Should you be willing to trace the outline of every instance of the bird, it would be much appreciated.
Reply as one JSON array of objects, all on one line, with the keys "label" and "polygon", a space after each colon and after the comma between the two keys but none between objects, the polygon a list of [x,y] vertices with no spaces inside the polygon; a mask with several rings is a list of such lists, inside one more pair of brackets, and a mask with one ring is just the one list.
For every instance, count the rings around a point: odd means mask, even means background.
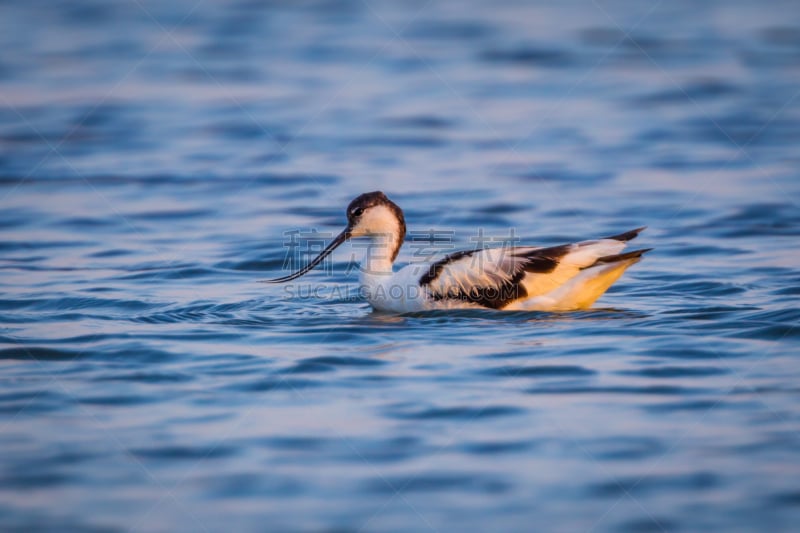
[{"label": "bird", "polygon": [[406,235],[404,212],[381,191],[363,193],[351,201],[346,210],[347,226],[307,265],[294,273],[275,279],[261,280],[266,283],[284,283],[298,278],[310,271],[347,240],[360,237],[371,238],[370,246],[360,267],[361,292],[376,311],[406,313],[443,309],[470,309],[517,310],[556,312],[588,309],[630,266],[640,261],[643,255],[653,248],[622,252],[627,244],[647,227],[642,227],[604,238],[546,247],[525,246],[477,248],[457,251],[431,263],[412,262],[395,272],[393,266]]}]

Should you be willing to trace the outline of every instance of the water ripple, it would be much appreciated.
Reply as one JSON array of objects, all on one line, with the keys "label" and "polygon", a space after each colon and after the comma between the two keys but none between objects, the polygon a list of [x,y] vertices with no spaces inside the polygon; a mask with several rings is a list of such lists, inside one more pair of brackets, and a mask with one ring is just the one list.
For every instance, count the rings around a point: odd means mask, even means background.
[{"label": "water ripple", "polygon": [[451,407],[430,407],[420,408],[415,406],[397,405],[385,410],[386,416],[403,420],[433,420],[440,419],[470,421],[481,419],[510,416],[521,414],[525,410],[518,407],[497,405],[489,405],[478,407],[461,406]]}]

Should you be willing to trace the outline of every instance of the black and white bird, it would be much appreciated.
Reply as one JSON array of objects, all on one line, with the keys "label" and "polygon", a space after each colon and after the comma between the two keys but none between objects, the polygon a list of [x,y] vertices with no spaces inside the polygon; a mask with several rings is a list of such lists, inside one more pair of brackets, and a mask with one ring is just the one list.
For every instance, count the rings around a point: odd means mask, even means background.
[{"label": "black and white bird", "polygon": [[312,261],[295,273],[265,282],[280,283],[296,279],[312,269],[349,238],[371,237],[371,245],[361,266],[360,280],[362,291],[371,305],[378,310],[403,313],[437,309],[483,308],[506,310],[568,311],[588,308],[632,265],[638,262],[649,248],[622,253],[625,246],[642,231],[644,227],[609,237],[549,247],[502,247],[459,251],[432,263],[411,263],[394,273],[393,266],[406,234],[406,226],[402,210],[381,191],[360,194],[347,207],[347,227]]}]

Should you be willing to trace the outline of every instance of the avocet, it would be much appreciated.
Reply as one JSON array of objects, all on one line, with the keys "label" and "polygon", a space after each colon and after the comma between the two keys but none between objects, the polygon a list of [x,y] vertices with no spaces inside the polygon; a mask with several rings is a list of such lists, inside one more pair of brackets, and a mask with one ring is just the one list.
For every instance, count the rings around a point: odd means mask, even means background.
[{"label": "avocet", "polygon": [[622,253],[625,246],[642,231],[644,227],[609,237],[549,247],[501,247],[459,251],[429,264],[412,263],[395,272],[392,267],[406,236],[406,226],[402,210],[381,191],[360,194],[347,207],[347,226],[318,256],[297,272],[280,278],[265,281],[269,283],[280,283],[293,280],[309,272],[349,238],[371,237],[371,247],[361,265],[360,281],[362,292],[376,310],[402,313],[438,309],[479,308],[506,310],[567,311],[589,308],[630,266],[638,262],[649,248]]}]

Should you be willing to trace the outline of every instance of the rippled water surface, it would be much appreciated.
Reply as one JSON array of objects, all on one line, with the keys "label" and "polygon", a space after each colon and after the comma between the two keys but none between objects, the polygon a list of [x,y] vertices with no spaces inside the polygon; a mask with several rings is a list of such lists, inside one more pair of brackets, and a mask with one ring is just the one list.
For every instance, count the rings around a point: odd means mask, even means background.
[{"label": "rippled water surface", "polygon": [[[800,14],[794,2],[385,2],[373,0],[291,2],[86,0],[63,2],[0,2],[0,529],[6,531],[702,531],[793,530],[800,520],[800,309],[800,210]],[[342,228],[346,203],[361,192],[382,189],[404,208],[413,235],[440,232],[434,243],[408,242],[399,262],[515,236],[527,244],[555,244],[648,226],[636,244],[656,248],[589,311],[569,314],[465,311],[398,316],[375,314],[355,295],[357,243],[340,248],[332,263],[287,287],[258,284],[308,255],[286,245],[294,230],[325,237]]]}]

